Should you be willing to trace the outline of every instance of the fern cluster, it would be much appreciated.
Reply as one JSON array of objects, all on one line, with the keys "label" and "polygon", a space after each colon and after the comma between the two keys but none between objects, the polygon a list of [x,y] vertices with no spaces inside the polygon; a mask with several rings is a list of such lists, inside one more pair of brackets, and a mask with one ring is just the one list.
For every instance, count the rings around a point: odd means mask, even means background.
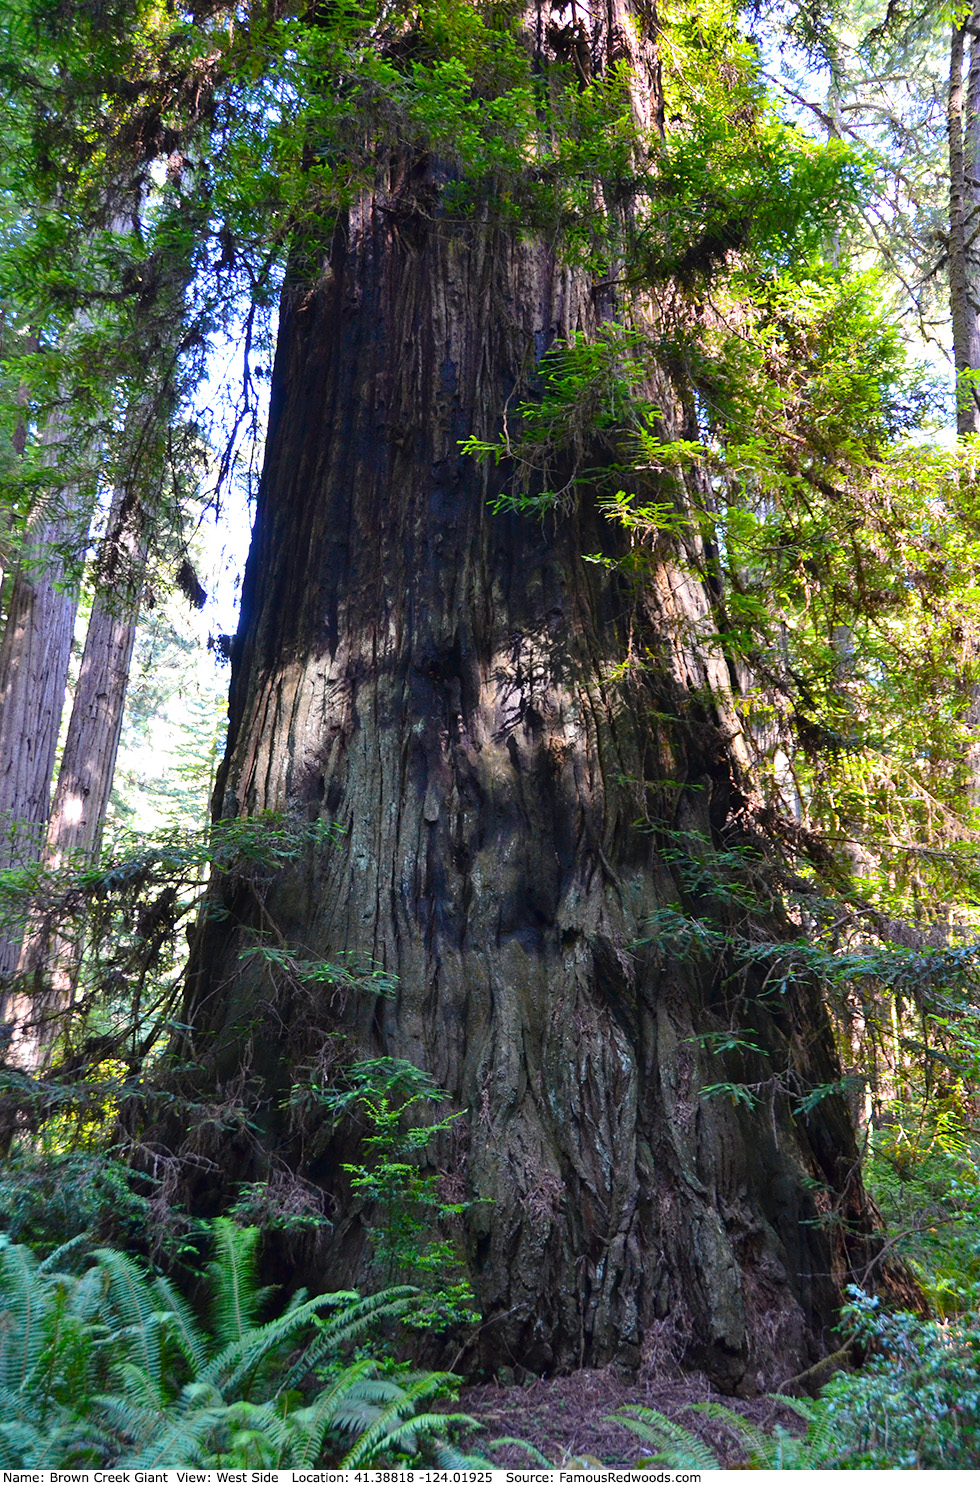
[{"label": "fern cluster", "polygon": [[432,1439],[431,1458],[459,1459],[446,1435],[461,1416],[421,1411],[426,1403],[452,1390],[445,1374],[424,1373],[393,1379],[371,1355],[349,1360],[350,1345],[364,1341],[375,1320],[409,1315],[416,1301],[412,1288],[396,1288],[362,1299],[355,1293],[295,1294],[279,1315],[261,1321],[270,1293],[257,1285],[257,1232],[218,1218],[213,1225],[214,1256],[208,1272],[211,1311],[206,1326],[177,1287],[163,1275],[149,1276],[126,1254],[107,1247],[87,1256],[78,1238],[39,1262],[27,1246],[0,1239],[0,1469],[118,1466],[132,1468],[199,1466],[305,1467],[325,1463],[351,1468],[412,1459]]},{"label": "fern cluster", "polygon": [[[837,1450],[830,1418],[818,1403],[779,1397],[780,1403],[795,1411],[806,1424],[805,1432],[796,1435],[778,1423],[769,1434],[730,1408],[712,1401],[692,1405],[691,1411],[723,1424],[733,1433],[747,1457],[746,1467],[771,1470],[827,1468],[835,1466]],[[651,1453],[635,1463],[635,1467],[669,1466],[674,1469],[716,1470],[723,1467],[718,1454],[702,1439],[678,1423],[652,1408],[634,1405],[622,1408],[610,1419],[623,1425],[651,1446]]]}]

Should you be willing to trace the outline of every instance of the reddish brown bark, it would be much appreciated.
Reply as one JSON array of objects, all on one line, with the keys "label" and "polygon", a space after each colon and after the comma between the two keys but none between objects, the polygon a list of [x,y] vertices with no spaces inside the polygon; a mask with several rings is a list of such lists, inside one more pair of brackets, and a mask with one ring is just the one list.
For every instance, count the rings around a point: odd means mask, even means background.
[{"label": "reddish brown bark", "polygon": [[[460,440],[496,438],[503,413],[546,348],[562,337],[596,334],[602,304],[585,276],[491,220],[452,224],[435,211],[441,176],[432,162],[359,199],[335,236],[317,282],[290,283],[283,301],[267,454],[234,661],[229,742],[214,805],[222,818],[273,811],[334,824],[340,833],[257,893],[236,879],[219,886],[193,955],[186,1016],[199,1087],[240,1085],[243,1071],[262,1085],[261,1148],[333,1192],[341,1205],[322,1280],[357,1278],[363,1238],[341,1167],[352,1147],[284,1110],[289,1088],[325,1062],[339,1030],[350,1053],[405,1058],[429,1072],[467,1115],[468,1260],[484,1316],[478,1359],[541,1370],[681,1357],[732,1389],[800,1372],[822,1351],[849,1261],[870,1227],[845,1100],[832,1093],[804,1115],[787,1089],[832,1082],[840,1073],[818,991],[798,978],[779,996],[721,956],[673,959],[649,925],[667,904],[725,921],[709,886],[694,890],[671,856],[748,843],[746,803],[706,595],[678,561],[661,560],[642,595],[622,574],[582,555],[624,556],[628,540],[583,490],[571,511],[535,520],[489,508],[507,474],[460,455]],[[396,998],[290,989],[241,951],[272,930],[300,953],[397,975]],[[702,1038],[735,1020],[759,1038],[770,1058],[720,1064]],[[765,1085],[752,1111],[700,1091],[726,1077]],[[225,1147],[221,1163],[239,1179],[262,1169],[255,1153]],[[669,438],[685,431],[667,377],[657,390]],[[759,912],[751,932],[791,936],[778,914]]]},{"label": "reddish brown bark", "polygon": [[[43,847],[59,728],[63,709],[77,599],[77,590],[67,585],[58,546],[79,540],[79,514],[68,509],[63,515],[37,521],[21,551],[0,650],[0,866],[19,866],[38,859]],[[0,935],[0,1019],[4,1009],[3,979],[15,970],[21,945],[17,932]],[[53,421],[46,438],[56,458],[58,427]]]},{"label": "reddish brown bark", "polygon": [[[120,493],[114,501],[102,550],[102,584],[93,602],[46,834],[45,855],[48,866],[56,869],[96,855],[99,849],[115,769],[139,609],[139,590],[146,561],[146,531],[139,502]],[[26,988],[11,1011],[17,1023],[12,1053],[21,1065],[36,1071],[51,1053],[58,1030],[73,1004],[81,956],[80,941],[42,921],[35,924],[22,948],[17,968]],[[117,584],[108,588],[105,553],[113,554]]]},{"label": "reddish brown bark", "polygon": [[124,548],[122,562],[125,572],[122,586],[98,591],[93,603],[48,827],[47,849],[51,864],[57,866],[78,852],[91,856],[98,851],[114,774],[140,604],[139,588],[146,561],[146,536],[139,502],[118,500],[110,517],[109,545]]},{"label": "reddish brown bark", "polygon": [[[980,373],[980,5],[975,4],[963,24],[953,28],[950,57],[950,75],[947,110],[950,187],[949,278],[955,367],[957,375],[957,430],[960,435],[980,432],[980,388],[970,380],[970,373]],[[969,57],[966,87],[963,76],[968,37]]]}]

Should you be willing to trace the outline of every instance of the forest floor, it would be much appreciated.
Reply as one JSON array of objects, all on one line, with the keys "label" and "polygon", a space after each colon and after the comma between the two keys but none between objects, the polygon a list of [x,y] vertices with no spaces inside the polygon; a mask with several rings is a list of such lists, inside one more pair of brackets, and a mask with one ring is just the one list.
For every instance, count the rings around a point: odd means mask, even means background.
[{"label": "forest floor", "polygon": [[[794,1434],[803,1431],[799,1415],[767,1397],[746,1400],[721,1395],[697,1374],[674,1380],[631,1381],[611,1367],[596,1370],[582,1370],[565,1377],[532,1380],[523,1385],[480,1384],[463,1388],[457,1407],[483,1424],[482,1431],[467,1440],[466,1447],[480,1454],[489,1449],[494,1439],[508,1437],[527,1441],[557,1465],[574,1456],[586,1456],[602,1464],[624,1467],[650,1453],[650,1446],[620,1424],[609,1421],[608,1415],[625,1405],[636,1404],[656,1409],[705,1441],[718,1456],[722,1467],[730,1467],[745,1459],[745,1451],[731,1427],[690,1410],[694,1403],[719,1402],[768,1432],[779,1422]],[[491,1450],[494,1459],[504,1468],[527,1467],[533,1463],[526,1451],[513,1444]]]}]

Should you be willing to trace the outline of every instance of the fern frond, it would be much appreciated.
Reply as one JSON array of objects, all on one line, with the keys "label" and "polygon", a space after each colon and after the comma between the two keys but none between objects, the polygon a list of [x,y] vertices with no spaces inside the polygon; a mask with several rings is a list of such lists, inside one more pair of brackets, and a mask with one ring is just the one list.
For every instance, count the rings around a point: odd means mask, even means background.
[{"label": "fern frond", "polygon": [[116,1364],[114,1368],[122,1395],[136,1407],[158,1413],[164,1412],[168,1403],[161,1380],[151,1377],[141,1366],[129,1361],[124,1361]]},{"label": "fern frond", "polygon": [[203,1408],[177,1418],[164,1427],[135,1454],[128,1455],[118,1461],[121,1469],[163,1469],[198,1463],[202,1440],[222,1422],[226,1414],[226,1408],[223,1404],[219,1407]]},{"label": "fern frond", "polygon": [[771,1434],[767,1436],[767,1444],[763,1456],[753,1452],[749,1462],[751,1467],[780,1470],[810,1468],[812,1464],[809,1446],[806,1439],[794,1436],[781,1425],[776,1424]]},{"label": "fern frond", "polygon": [[0,1387],[0,1418],[7,1420],[13,1420],[22,1418],[29,1419],[36,1409],[33,1399],[22,1389],[11,1389],[4,1387]]},{"label": "fern frond", "polygon": [[219,1409],[226,1406],[224,1397],[217,1387],[207,1382],[197,1380],[184,1385],[176,1403],[177,1410],[184,1412],[205,1408]]},{"label": "fern frond", "polygon": [[118,1446],[118,1439],[97,1426],[96,1421],[88,1417],[80,1419],[69,1415],[59,1425],[46,1427],[43,1442],[35,1460],[35,1466],[42,1469],[55,1468],[73,1460],[77,1461],[80,1454],[104,1458],[112,1456]]},{"label": "fern frond", "polygon": [[842,1436],[840,1420],[835,1416],[830,1408],[825,1405],[811,1423],[806,1436],[812,1467],[839,1468],[839,1461],[853,1442],[853,1437]]},{"label": "fern frond", "polygon": [[806,1399],[790,1398],[777,1394],[772,1396],[772,1400],[792,1410],[807,1423],[806,1435],[801,1439],[793,1439],[800,1462],[798,1467],[813,1468],[834,1468],[839,1457],[846,1449],[848,1441],[840,1436],[840,1425],[832,1411],[822,1399]]},{"label": "fern frond", "polygon": [[412,1310],[420,1292],[414,1286],[394,1286],[362,1299],[354,1292],[319,1297],[332,1303],[346,1302],[339,1313],[325,1318],[318,1316],[316,1320],[317,1334],[301,1356],[278,1382],[277,1393],[285,1393],[296,1387],[308,1373],[328,1355],[346,1344],[361,1338],[375,1320],[397,1318]]},{"label": "fern frond", "polygon": [[356,1384],[363,1381],[374,1368],[375,1363],[368,1358],[350,1366],[319,1394],[311,1405],[294,1415],[295,1422],[305,1431],[295,1461],[298,1467],[311,1466],[318,1462],[326,1434],[333,1423],[339,1403],[354,1390]]},{"label": "fern frond", "polygon": [[795,1413],[808,1423],[812,1423],[821,1411],[821,1405],[813,1399],[804,1399],[777,1394],[768,1394],[771,1401],[789,1409]]},{"label": "fern frond", "polygon": [[380,1379],[369,1375],[374,1369],[374,1363],[368,1359],[368,1375],[354,1376],[352,1368],[348,1367],[325,1390],[333,1394],[331,1426],[338,1430],[350,1432],[363,1431],[377,1418],[388,1404],[404,1397],[404,1389],[391,1379]]},{"label": "fern frond", "polygon": [[201,1372],[207,1363],[208,1355],[207,1340],[194,1315],[190,1306],[184,1298],[164,1276],[156,1276],[152,1286],[156,1299],[161,1308],[160,1319],[161,1323],[174,1340],[195,1376]]},{"label": "fern frond", "polygon": [[336,1404],[335,1422],[338,1427],[350,1430],[365,1426],[367,1421],[378,1415],[386,1404],[403,1396],[404,1389],[394,1380],[368,1377],[352,1386]]},{"label": "fern frond", "polygon": [[219,1345],[228,1346],[242,1341],[256,1326],[256,1316],[271,1291],[258,1288],[257,1276],[258,1246],[261,1235],[257,1227],[239,1227],[228,1217],[218,1217],[213,1221],[214,1256],[208,1268],[214,1326]]},{"label": "fern frond", "polygon": [[713,1450],[702,1440],[679,1424],[654,1409],[637,1405],[627,1405],[607,1417],[607,1421],[616,1422],[629,1429],[645,1442],[650,1443],[657,1452],[652,1456],[652,1461],[677,1469],[691,1468],[705,1470],[715,1470],[720,1468],[719,1460]]},{"label": "fern frond", "polygon": [[27,1378],[34,1370],[44,1342],[43,1319],[46,1308],[44,1282],[38,1280],[36,1263],[32,1253],[25,1246],[4,1241],[0,1253],[0,1386],[16,1391],[24,1385]]},{"label": "fern frond", "polygon": [[291,1418],[285,1418],[272,1402],[257,1404],[240,1400],[227,1406],[221,1420],[222,1427],[233,1431],[239,1428],[260,1431],[276,1450],[281,1461],[285,1459],[294,1437]]},{"label": "fern frond", "polygon": [[153,1291],[147,1279],[134,1260],[115,1249],[101,1248],[94,1255],[108,1279],[109,1295],[115,1315],[123,1322],[114,1339],[127,1342],[136,1361],[158,1385],[162,1369],[160,1329]]},{"label": "fern frond", "polygon": [[433,1457],[438,1468],[451,1471],[491,1470],[497,1468],[493,1461],[478,1454],[468,1454],[449,1441],[442,1439],[433,1439],[432,1443]]},{"label": "fern frond", "polygon": [[404,1420],[405,1413],[414,1413],[417,1404],[438,1394],[445,1386],[448,1374],[430,1373],[422,1376],[409,1386],[398,1389],[400,1395],[393,1398],[360,1436],[341,1462],[341,1467],[350,1469],[362,1467],[391,1436],[401,1432],[403,1422],[416,1420]]},{"label": "fern frond", "polygon": [[84,1232],[75,1236],[58,1246],[43,1260],[38,1263],[37,1268],[38,1275],[46,1275],[55,1270],[64,1257],[86,1244],[90,1239],[91,1234]]},{"label": "fern frond", "polygon": [[772,1446],[772,1435],[767,1434],[757,1426],[733,1410],[712,1400],[692,1405],[692,1410],[716,1421],[722,1422],[734,1432],[740,1441],[760,1461],[767,1459]]},{"label": "fern frond", "polygon": [[149,1412],[140,1408],[138,1404],[126,1396],[117,1394],[105,1394],[92,1398],[92,1408],[95,1415],[104,1419],[117,1438],[126,1440],[131,1446],[139,1446],[151,1438],[154,1431],[167,1421],[164,1415],[158,1412]]},{"label": "fern frond", "polygon": [[[551,1471],[555,1466],[555,1460],[549,1460],[548,1455],[542,1453],[535,1443],[531,1443],[526,1439],[513,1439],[508,1434],[499,1439],[492,1439],[489,1448],[494,1449],[523,1449],[536,1464],[541,1464]],[[494,1464],[494,1470],[499,1469],[499,1464]]]},{"label": "fern frond", "polygon": [[[536,1446],[525,1440],[516,1437],[504,1436],[491,1441],[488,1447],[494,1449],[501,1447],[515,1447],[523,1449],[529,1456],[535,1462],[549,1469],[554,1468],[554,1462],[546,1457]],[[500,1468],[495,1463],[492,1468]]]},{"label": "fern frond", "polygon": [[0,1467],[7,1469],[19,1469],[32,1467],[38,1450],[42,1442],[38,1432],[30,1423],[20,1419],[10,1419],[0,1424]]},{"label": "fern frond", "polygon": [[388,1318],[404,1313],[403,1307],[419,1296],[420,1290],[414,1285],[396,1285],[376,1292],[362,1298],[354,1291],[341,1291],[327,1297],[334,1303],[343,1303],[345,1307],[338,1314],[319,1320],[324,1332],[331,1335],[339,1346],[358,1335],[361,1331],[350,1329],[355,1325],[362,1328],[375,1319]]},{"label": "fern frond", "polygon": [[[216,1356],[211,1359],[199,1375],[202,1381],[214,1383],[229,1392],[240,1386],[244,1378],[255,1371],[270,1351],[292,1337],[331,1301],[332,1296],[320,1295],[306,1301],[299,1307],[248,1331],[238,1340],[231,1342]],[[289,1390],[280,1386],[279,1391]]]},{"label": "fern frond", "polygon": [[[68,1313],[75,1318],[82,1321],[90,1321],[98,1312],[105,1296],[106,1284],[106,1276],[98,1266],[94,1265],[74,1280],[69,1300]],[[39,1266],[39,1273],[43,1272],[43,1266]]]},{"label": "fern frond", "polygon": [[381,1463],[390,1451],[408,1449],[417,1455],[420,1438],[428,1434],[443,1435],[449,1426],[455,1424],[474,1426],[476,1421],[467,1415],[457,1414],[424,1413],[404,1420],[386,1431],[373,1448],[369,1457],[372,1462]]}]

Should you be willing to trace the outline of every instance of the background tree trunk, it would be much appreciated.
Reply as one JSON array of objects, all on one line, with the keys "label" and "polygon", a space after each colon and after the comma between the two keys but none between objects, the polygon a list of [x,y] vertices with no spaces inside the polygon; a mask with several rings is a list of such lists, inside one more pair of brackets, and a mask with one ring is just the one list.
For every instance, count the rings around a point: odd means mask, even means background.
[{"label": "background tree trunk", "polygon": [[[38,859],[43,848],[60,723],[64,702],[77,600],[77,589],[67,586],[57,546],[79,540],[80,513],[67,507],[62,514],[37,519],[22,549],[0,647],[0,867],[20,866]],[[0,934],[0,1020],[7,1014],[4,978],[16,970],[21,940],[16,932]],[[45,437],[55,460],[62,430],[53,418]]]},{"label": "background tree trunk", "polygon": [[[958,380],[966,373],[980,372],[980,4],[975,3],[966,21],[952,33],[947,119],[948,123],[950,195],[949,266],[950,300],[957,385],[957,430],[960,436],[980,431],[980,388]],[[968,76],[965,91],[963,77],[966,39],[970,37]]]},{"label": "background tree trunk", "polygon": [[[45,856],[51,869],[66,868],[73,858],[98,855],[114,773],[121,731],[147,554],[148,526],[138,499],[122,490],[116,492],[100,554],[100,583],[93,602],[47,829]],[[36,1072],[50,1052],[59,1022],[72,1008],[81,957],[80,942],[42,922],[29,933],[20,953],[18,973],[34,980],[29,1012],[18,1026],[16,1056],[20,1065]]]},{"label": "background tree trunk", "polygon": [[[725,958],[672,960],[650,922],[668,904],[724,920],[722,900],[671,859],[752,843],[706,595],[678,564],[663,560],[645,590],[583,554],[624,555],[627,537],[581,493],[572,511],[538,520],[489,510],[507,475],[460,455],[461,439],[492,439],[549,344],[598,329],[597,294],[543,246],[486,221],[454,225],[437,214],[440,167],[431,161],[359,199],[336,234],[318,283],[290,283],[283,300],[266,459],[234,656],[229,742],[214,801],[221,818],[281,811],[298,820],[330,822],[340,833],[262,887],[227,877],[193,948],[186,1019],[195,1028],[182,1052],[201,1069],[198,1087],[236,1088],[248,1076],[263,1088],[261,1139],[267,1160],[293,1165],[339,1199],[333,1246],[318,1277],[334,1282],[357,1278],[364,1238],[341,1168],[357,1146],[285,1107],[291,1085],[317,1076],[339,1054],[404,1057],[429,1073],[468,1115],[455,1169],[475,1203],[467,1219],[471,1277],[485,1315],[478,1360],[548,1371],[616,1361],[698,1365],[723,1387],[749,1389],[801,1370],[821,1354],[850,1261],[871,1228],[845,1099],[833,1092],[802,1114],[795,1094],[841,1076],[818,991],[797,978],[779,996]],[[395,998],[269,984],[269,967],[240,951],[269,933],[306,955],[397,976]],[[770,1055],[726,1062],[707,1053],[704,1037],[737,1021]],[[761,1085],[754,1111],[700,1090],[727,1078]],[[667,378],[656,390],[669,438],[685,434]],[[760,907],[753,932],[795,937],[777,913]],[[240,1180],[262,1170],[242,1146]],[[222,1135],[222,1165],[235,1167]]]},{"label": "background tree trunk", "polygon": [[[93,574],[95,592],[53,800],[48,806],[76,601],[73,596],[67,643],[62,659],[61,693],[33,827],[31,852],[35,860],[45,853],[49,867],[62,868],[74,854],[97,855],[115,769],[131,662],[154,522],[160,522],[168,427],[177,397],[183,295],[192,273],[186,254],[171,259],[138,313],[139,342],[146,359],[142,385],[130,405],[117,438],[105,450],[114,469],[112,501]],[[55,1020],[71,1006],[81,948],[36,918],[28,934],[7,945],[7,974],[16,967],[25,989],[8,1007],[7,1037],[17,1045],[14,1055],[24,1067],[36,1068],[50,1044]],[[112,227],[123,237],[133,232],[141,202],[139,194],[124,208],[117,204]],[[73,527],[80,546],[85,546],[78,516],[68,512],[61,528],[45,539],[70,539]],[[14,714],[0,721],[0,736],[12,747],[15,726],[31,724],[29,708],[19,722]],[[37,705],[42,699],[36,688],[27,693]],[[29,975],[34,977],[33,994],[25,990]]]},{"label": "background tree trunk", "polygon": [[[959,437],[980,432],[980,384],[968,374],[980,372],[980,0],[976,0],[961,27],[954,27],[951,39],[948,120],[950,203],[949,218],[949,289],[956,387],[956,426]],[[967,753],[970,804],[980,808],[980,689],[972,682],[968,687],[970,702],[963,719],[974,731]],[[967,37],[970,41],[966,88],[963,77]]]},{"label": "background tree trunk", "polygon": [[[76,852],[95,855],[99,848],[112,783],[121,730],[146,562],[148,526],[139,501],[120,490],[114,502],[100,564],[102,578],[93,603],[51,813],[47,841],[51,865],[58,866]],[[107,571],[106,553],[114,553],[113,571]]]}]

